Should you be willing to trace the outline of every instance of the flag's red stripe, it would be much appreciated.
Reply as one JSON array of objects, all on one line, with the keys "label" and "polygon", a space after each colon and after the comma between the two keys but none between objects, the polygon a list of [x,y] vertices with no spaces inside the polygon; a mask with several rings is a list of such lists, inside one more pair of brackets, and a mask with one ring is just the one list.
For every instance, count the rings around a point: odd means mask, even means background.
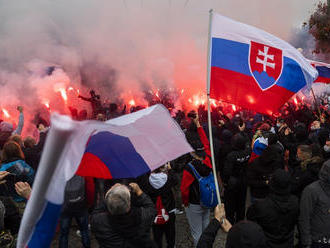
[{"label": "flag's red stripe", "polygon": [[253,77],[232,71],[223,69],[216,67],[211,67],[211,79],[210,92],[211,98],[222,100],[242,107],[258,111],[258,112],[270,114],[276,112],[294,93],[282,87],[275,85],[269,89],[264,91],[261,90],[255,81]]},{"label": "flag's red stripe", "polygon": [[111,173],[108,168],[98,157],[91,153],[87,152],[86,152],[83,157],[81,162],[76,173],[77,175],[86,177],[85,176],[98,178],[111,179],[112,177]]},{"label": "flag's red stripe", "polygon": [[319,77],[313,82],[316,83],[321,83],[330,84],[330,78],[323,77]]}]

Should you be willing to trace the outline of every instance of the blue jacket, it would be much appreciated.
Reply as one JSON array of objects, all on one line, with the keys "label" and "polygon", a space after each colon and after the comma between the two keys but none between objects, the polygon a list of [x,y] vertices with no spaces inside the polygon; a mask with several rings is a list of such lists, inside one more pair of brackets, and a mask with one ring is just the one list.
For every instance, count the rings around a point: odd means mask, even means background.
[{"label": "blue jacket", "polygon": [[[15,161],[8,163],[2,164],[0,170],[1,171],[7,171],[13,174],[15,174],[18,180],[19,181],[23,181],[27,182],[31,185],[32,185],[34,178],[35,173],[33,169],[23,160],[15,160]],[[20,196],[16,194],[12,196],[16,202],[20,202],[24,201],[24,198],[20,197]]]}]

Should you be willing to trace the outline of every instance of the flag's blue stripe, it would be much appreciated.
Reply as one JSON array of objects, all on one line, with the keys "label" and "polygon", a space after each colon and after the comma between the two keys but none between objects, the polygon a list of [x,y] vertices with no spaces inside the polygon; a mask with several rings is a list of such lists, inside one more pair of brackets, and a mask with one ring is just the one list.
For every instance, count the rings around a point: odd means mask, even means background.
[{"label": "flag's blue stripe", "polygon": [[211,66],[233,71],[250,76],[251,75],[248,62],[249,50],[249,44],[242,43],[224,39],[218,38],[212,38],[212,53]]},{"label": "flag's blue stripe", "polygon": [[52,204],[54,203],[47,202],[46,206],[42,215],[36,225],[31,238],[28,244],[28,248],[39,248],[50,247],[51,242],[53,238],[54,234],[58,221],[58,220],[61,210],[62,205]]},{"label": "flag's blue stripe", "polygon": [[[217,67],[237,72],[245,75],[252,76],[250,72],[249,65],[249,44],[218,38],[212,38],[212,48],[211,67]],[[283,56],[283,70],[282,74],[276,84],[292,92],[296,92],[306,85],[306,80],[302,70],[300,66],[297,62],[290,58]],[[310,77],[309,79],[311,82],[313,81]]]},{"label": "flag's blue stripe", "polygon": [[316,66],[316,68],[319,74],[319,77],[330,78],[330,68],[329,68],[325,66]]},{"label": "flag's blue stripe", "polygon": [[[287,57],[284,57],[283,61],[284,65],[282,74],[278,80],[277,85],[285,88],[291,91],[296,93],[297,92],[306,85],[306,80],[302,70],[298,63],[292,59]],[[314,81],[312,80],[314,79],[310,78],[310,82]],[[307,71],[305,74],[307,75]]]},{"label": "flag's blue stripe", "polygon": [[92,136],[87,146],[86,151],[93,154],[99,158],[108,168],[113,178],[125,178],[136,177],[141,175],[151,170],[141,156],[136,150],[129,138],[111,133],[112,132],[101,132]]}]

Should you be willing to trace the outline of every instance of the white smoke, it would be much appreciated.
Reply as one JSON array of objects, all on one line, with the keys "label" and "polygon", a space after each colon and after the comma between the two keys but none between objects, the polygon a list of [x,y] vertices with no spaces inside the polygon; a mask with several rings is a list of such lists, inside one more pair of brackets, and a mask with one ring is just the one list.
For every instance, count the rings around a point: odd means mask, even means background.
[{"label": "white smoke", "polygon": [[[235,19],[264,29],[288,41],[292,33],[292,26],[296,26],[306,20],[317,0],[279,0],[275,1],[253,0],[222,1],[214,0],[99,0],[46,0],[12,1],[0,0],[0,108],[7,107],[16,117],[15,109],[17,105],[24,105],[30,113],[40,111],[40,107],[45,101],[49,101],[55,110],[68,113],[67,108],[58,93],[54,92],[54,84],[61,83],[65,87],[81,88],[86,95],[91,87],[105,99],[112,101],[118,101],[129,98],[143,99],[142,88],[174,87],[185,90],[186,96],[205,90],[207,32],[208,24],[208,12],[211,7],[217,12]],[[49,76],[44,71],[51,66],[55,67],[54,73]],[[80,107],[82,102],[78,100],[69,104]]]}]

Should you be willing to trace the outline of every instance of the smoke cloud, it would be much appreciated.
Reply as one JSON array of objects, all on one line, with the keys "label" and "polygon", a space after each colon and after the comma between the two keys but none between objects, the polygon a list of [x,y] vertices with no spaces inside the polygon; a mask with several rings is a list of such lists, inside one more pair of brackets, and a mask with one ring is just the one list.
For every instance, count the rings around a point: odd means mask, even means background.
[{"label": "smoke cloud", "polygon": [[[171,88],[184,89],[181,99],[186,99],[193,94],[205,91],[206,71],[206,57],[208,18],[208,11],[211,7],[217,12],[243,22],[259,27],[284,39],[290,40],[293,26],[300,26],[308,17],[317,0],[281,0],[273,1],[253,0],[249,1],[243,0],[202,0],[94,0],[48,0],[12,1],[0,0],[0,108],[8,108],[14,118],[18,116],[15,110],[17,105],[24,105],[27,113],[33,113],[42,111],[43,105],[49,102],[51,109],[64,113],[68,113],[67,105],[83,108],[89,105],[77,99],[66,104],[60,96],[60,87],[74,87],[73,91],[67,93],[75,95],[69,99],[75,99],[76,89],[80,88],[83,94],[88,94],[88,90],[92,89],[101,94],[102,99],[111,102],[126,102],[132,98],[144,105],[146,91],[161,88]],[[184,101],[175,103],[182,108]]]}]

